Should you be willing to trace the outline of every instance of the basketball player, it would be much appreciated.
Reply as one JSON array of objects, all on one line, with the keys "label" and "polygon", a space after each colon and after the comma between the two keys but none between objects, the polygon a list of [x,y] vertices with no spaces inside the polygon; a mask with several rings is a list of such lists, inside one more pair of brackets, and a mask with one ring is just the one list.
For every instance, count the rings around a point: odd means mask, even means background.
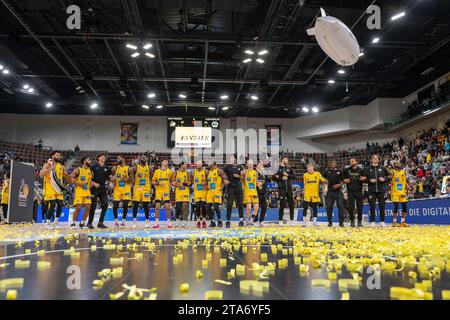
[{"label": "basketball player", "polygon": [[227,199],[227,217],[226,228],[231,228],[231,222],[230,222],[232,214],[233,203],[235,203],[239,213],[239,227],[244,227],[243,197],[242,181],[241,180],[243,173],[243,169],[237,164],[235,156],[231,156],[229,164],[225,167],[224,172],[224,182],[226,187]]},{"label": "basketball player", "polygon": [[370,213],[370,224],[372,227],[376,227],[375,218],[375,209],[376,201],[378,201],[380,214],[380,226],[385,228],[385,199],[384,197],[386,184],[389,174],[388,170],[380,164],[381,158],[377,155],[373,155],[371,158],[371,166],[365,168],[363,175],[363,179],[368,183],[369,199]]},{"label": "basketball player", "polygon": [[145,215],[146,223],[145,228],[150,228],[149,215],[149,208],[151,200],[151,182],[150,184],[151,176],[151,169],[148,163],[148,159],[146,155],[141,155],[139,158],[139,163],[137,163],[132,167],[130,173],[133,182],[134,180],[133,195],[133,223],[132,227],[133,229],[137,228],[137,216],[140,203],[142,203]]},{"label": "basketball player", "polygon": [[207,185],[208,187],[206,171],[203,167],[202,161],[198,161],[196,164],[196,167],[194,171],[191,175],[191,182],[193,185],[194,189],[193,193],[195,202],[197,207],[197,228],[207,228],[206,221],[206,212],[207,190]]},{"label": "basketball player", "polygon": [[177,225],[184,228],[186,227],[186,222],[188,219],[188,209],[190,198],[190,185],[191,185],[188,172],[187,171],[187,164],[180,162],[179,169],[176,174],[173,184],[175,188],[175,213],[176,217]]},{"label": "basketball player", "polygon": [[[50,158],[40,171],[40,177],[43,178],[43,191],[44,201],[49,205],[47,213],[47,218],[46,227],[50,229],[58,228],[58,222],[62,212],[64,204],[63,201],[64,197],[62,188],[61,187],[63,182],[72,180],[61,163],[62,159],[61,153],[57,151],[53,151],[50,156]],[[52,227],[50,223],[54,213],[56,207],[56,216]]]},{"label": "basketball player", "polygon": [[209,218],[211,221],[210,227],[213,228],[216,226],[215,222],[214,213],[216,214],[218,221],[217,225],[220,229],[223,225],[221,217],[222,193],[222,178],[224,174],[223,170],[218,167],[216,162],[212,162],[209,167],[207,178],[208,183],[207,200],[207,210]]},{"label": "basketball player", "polygon": [[328,220],[328,226],[331,227],[333,226],[332,220],[333,218],[333,211],[334,203],[336,202],[338,210],[339,227],[344,227],[344,199],[341,190],[343,183],[343,175],[341,171],[337,168],[337,162],[334,160],[330,160],[328,163],[328,167],[324,173],[324,177],[327,181],[328,185],[326,197],[327,216]]},{"label": "basketball player", "polygon": [[397,220],[398,213],[400,202],[402,206],[402,210],[400,227],[409,227],[406,223],[407,205],[406,175],[404,171],[400,162],[395,162],[394,167],[389,177],[391,181],[391,200],[394,205],[393,216],[393,220],[392,227],[398,227]]},{"label": "basketball player", "polygon": [[1,200],[1,205],[3,213],[3,218],[6,223],[7,218],[8,208],[9,198],[10,180],[9,173],[5,173],[2,185]]},{"label": "basketball player", "polygon": [[[246,216],[245,214],[246,226],[253,225],[253,221],[259,210],[259,202],[257,190],[258,178],[258,174],[254,167],[254,163],[252,158],[247,161],[247,166],[243,176],[244,186],[244,203],[246,206]],[[250,213],[253,205],[253,214]]]},{"label": "basketball player", "polygon": [[[131,182],[130,169],[128,165],[126,165],[126,161],[124,157],[118,155],[117,161],[117,165],[112,168],[112,181],[114,189],[113,194],[113,211],[115,222],[115,228],[125,227],[125,222],[128,211],[129,203],[131,200]],[[122,202],[123,211],[122,220],[120,227],[118,221],[118,210],[120,202]]]},{"label": "basketball player", "polygon": [[159,220],[160,214],[161,204],[164,204],[167,219],[168,223],[167,227],[170,229],[172,228],[170,221],[170,187],[172,179],[172,172],[168,166],[168,160],[163,160],[161,164],[161,168],[157,169],[153,174],[152,183],[155,187],[155,225],[152,227],[155,229],[160,229]]},{"label": "basketball player", "polygon": [[75,210],[73,214],[73,222],[70,228],[75,228],[79,213],[82,207],[84,207],[84,214],[82,220],[79,225],[82,230],[85,226],[85,222],[89,215],[91,204],[91,192],[90,190],[91,186],[99,187],[99,185],[92,181],[91,161],[89,157],[84,157],[81,161],[82,166],[74,170],[71,174],[72,183],[76,184],[75,185],[75,191],[74,202]]},{"label": "basketball player", "polygon": [[309,207],[311,211],[311,216],[313,216],[313,225],[317,227],[318,204],[320,201],[320,196],[319,192],[320,184],[324,184],[327,180],[317,171],[315,171],[314,164],[310,163],[307,166],[307,172],[303,176],[304,188],[303,211],[303,219],[302,226],[305,227],[307,226],[307,211]]}]

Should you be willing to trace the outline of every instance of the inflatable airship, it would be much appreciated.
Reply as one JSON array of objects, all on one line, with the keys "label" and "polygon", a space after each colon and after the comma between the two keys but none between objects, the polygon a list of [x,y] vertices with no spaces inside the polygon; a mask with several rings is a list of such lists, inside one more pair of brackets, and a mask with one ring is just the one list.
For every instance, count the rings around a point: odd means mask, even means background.
[{"label": "inflatable airship", "polygon": [[353,65],[359,60],[360,48],[357,40],[349,28],[345,24],[335,17],[327,16],[324,10],[321,7],[321,16],[316,19],[314,28],[308,29],[306,34],[315,36],[318,43],[322,50],[333,60],[338,64],[342,66],[349,66]]}]

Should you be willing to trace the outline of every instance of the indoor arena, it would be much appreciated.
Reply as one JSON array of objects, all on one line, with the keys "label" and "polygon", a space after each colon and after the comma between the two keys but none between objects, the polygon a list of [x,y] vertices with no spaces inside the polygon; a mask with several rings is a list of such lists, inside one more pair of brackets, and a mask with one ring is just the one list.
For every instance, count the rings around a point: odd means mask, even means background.
[{"label": "indoor arena", "polygon": [[[228,315],[276,316],[274,300],[450,300],[450,40],[450,2],[446,0],[227,0],[142,0],[55,1],[0,0],[0,300],[176,300],[167,313],[203,318]],[[201,307],[205,299],[235,301],[214,310]]]}]

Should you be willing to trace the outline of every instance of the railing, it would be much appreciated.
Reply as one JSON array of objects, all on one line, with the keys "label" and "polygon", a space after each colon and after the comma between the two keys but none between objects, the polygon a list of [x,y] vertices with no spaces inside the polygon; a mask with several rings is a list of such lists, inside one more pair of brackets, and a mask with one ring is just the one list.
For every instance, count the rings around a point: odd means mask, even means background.
[{"label": "railing", "polygon": [[385,120],[384,125],[384,130],[388,131],[397,126],[403,123],[414,119],[430,113],[435,110],[444,106],[445,105],[450,103],[450,92],[444,92],[444,93],[437,95],[429,100],[423,102],[419,105],[413,105],[404,113],[400,117],[393,119],[389,119]]}]

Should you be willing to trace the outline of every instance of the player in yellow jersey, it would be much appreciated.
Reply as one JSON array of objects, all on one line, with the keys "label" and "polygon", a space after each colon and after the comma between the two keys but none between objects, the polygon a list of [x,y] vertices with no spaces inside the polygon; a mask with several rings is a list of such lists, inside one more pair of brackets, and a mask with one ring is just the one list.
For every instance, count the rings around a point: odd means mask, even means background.
[{"label": "player in yellow jersey", "polygon": [[[115,221],[115,228],[125,227],[125,223],[131,198],[131,180],[130,169],[128,165],[126,165],[126,161],[124,157],[118,155],[117,161],[117,165],[112,168],[112,178],[111,176],[112,187],[114,188],[113,195],[113,213]],[[118,221],[118,209],[121,201],[123,210],[122,219],[120,227]]]},{"label": "player in yellow jersey", "polygon": [[167,226],[169,229],[173,227],[170,222],[170,191],[172,180],[172,172],[168,166],[168,160],[163,160],[161,164],[161,168],[155,170],[153,175],[152,182],[155,187],[155,225],[152,227],[155,229],[160,229],[159,222],[161,204],[164,204],[167,220]]},{"label": "player in yellow jersey", "polygon": [[193,189],[194,201],[196,204],[197,224],[197,228],[207,228],[206,221],[206,212],[207,190],[207,178],[206,171],[203,167],[202,161],[197,161],[195,170],[191,174],[191,182],[193,185]]},{"label": "player in yellow jersey", "polygon": [[[64,198],[63,192],[65,191],[64,182],[69,182],[72,180],[61,163],[62,159],[61,153],[57,151],[53,151],[50,156],[50,158],[43,167],[40,172],[40,177],[43,178],[43,195],[45,203],[48,204],[47,218],[46,225],[48,229],[58,228],[58,222],[62,212],[64,204],[63,200]],[[54,213],[56,207],[56,215],[53,226],[50,223]]]},{"label": "player in yellow jersey", "polygon": [[190,199],[190,187],[191,183],[189,178],[189,174],[187,170],[187,165],[183,162],[179,164],[179,169],[176,174],[177,175],[173,175],[173,179],[172,184],[175,188],[175,214],[178,227],[186,227],[186,222],[188,219],[188,207]]},{"label": "player in yellow jersey", "polygon": [[303,212],[303,221],[302,226],[306,227],[307,223],[307,211],[310,207],[313,217],[314,217],[313,222],[314,225],[317,225],[317,215],[318,213],[317,208],[320,201],[319,189],[320,185],[326,182],[326,179],[322,177],[320,173],[314,170],[314,164],[310,163],[307,166],[307,172],[303,176],[304,189]]},{"label": "player in yellow jersey", "polygon": [[397,219],[400,202],[402,206],[402,210],[400,227],[409,227],[406,223],[407,207],[407,200],[406,179],[406,175],[402,167],[400,162],[395,162],[389,177],[391,181],[391,200],[394,204],[393,217],[393,221],[392,226],[395,227],[397,226]]},{"label": "player in yellow jersey", "polygon": [[146,223],[145,227],[148,228],[150,227],[149,216],[149,208],[151,200],[151,168],[148,163],[148,157],[142,154],[139,158],[139,163],[132,167],[130,172],[133,182],[134,180],[133,193],[133,223],[132,228],[137,228],[137,216],[140,203],[142,203],[145,215]]},{"label": "player in yellow jersey", "polygon": [[[246,206],[246,226],[253,225],[254,216],[258,215],[259,207],[259,199],[257,190],[258,180],[258,174],[254,167],[254,163],[252,159],[247,160],[247,167],[244,173],[244,203]],[[252,205],[253,207],[253,214],[251,215]]]},{"label": "player in yellow jersey", "polygon": [[1,205],[3,213],[3,218],[6,223],[7,218],[9,199],[10,180],[9,173],[6,173],[3,178],[2,188],[1,195]]},{"label": "player in yellow jersey", "polygon": [[217,225],[220,229],[223,225],[221,217],[221,213],[222,197],[223,197],[222,190],[222,182],[224,173],[222,169],[218,168],[217,163],[213,161],[209,166],[207,174],[207,183],[208,181],[207,190],[207,199],[206,203],[208,216],[211,222],[209,227],[212,228],[216,227],[214,213],[217,217],[218,221]]},{"label": "player in yellow jersey", "polygon": [[82,230],[85,226],[85,222],[89,215],[91,203],[91,192],[90,190],[91,186],[100,187],[97,183],[93,182],[92,179],[93,175],[91,169],[91,161],[89,157],[83,157],[81,161],[82,166],[76,169],[71,173],[72,183],[75,184],[75,189],[74,202],[75,210],[73,214],[73,222],[71,226],[73,228],[75,228],[78,218],[80,210],[84,207],[84,213],[81,221],[79,226]]}]

